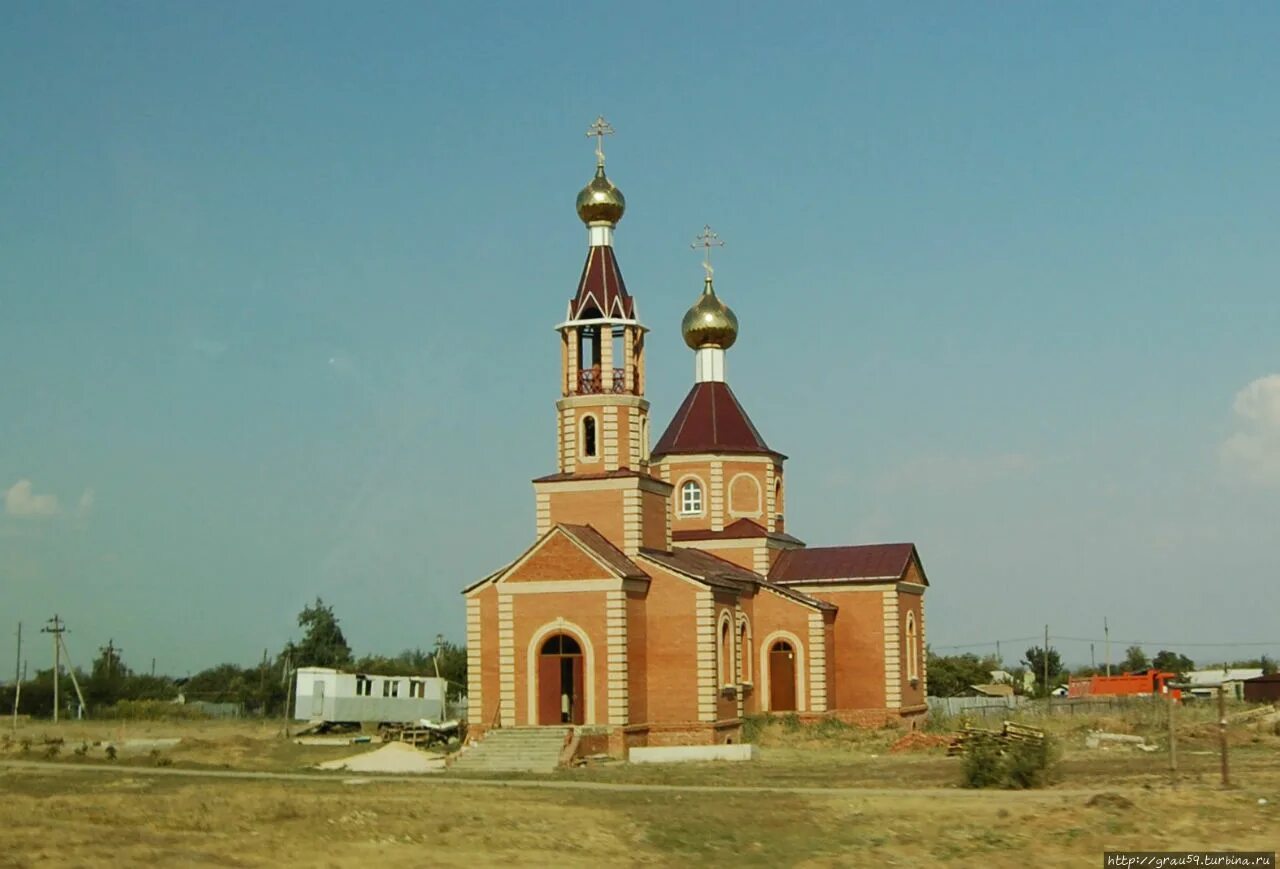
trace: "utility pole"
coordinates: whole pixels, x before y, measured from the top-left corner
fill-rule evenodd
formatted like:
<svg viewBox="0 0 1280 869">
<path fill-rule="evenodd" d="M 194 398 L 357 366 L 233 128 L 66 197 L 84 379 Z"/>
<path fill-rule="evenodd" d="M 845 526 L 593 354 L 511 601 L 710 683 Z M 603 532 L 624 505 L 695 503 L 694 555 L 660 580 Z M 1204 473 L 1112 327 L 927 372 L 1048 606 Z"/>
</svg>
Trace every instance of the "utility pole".
<svg viewBox="0 0 1280 869">
<path fill-rule="evenodd" d="M 1091 670 L 1096 671 L 1096 663 L 1095 654 L 1094 643 L 1090 642 L 1091 666 Z"/>
<path fill-rule="evenodd" d="M 1109 678 L 1112 675 L 1111 670 L 1111 650 L 1109 636 L 1109 625 L 1106 617 L 1104 617 L 1104 630 L 1105 646 L 1106 668 L 1106 674 Z"/>
<path fill-rule="evenodd" d="M 53 677 L 54 683 L 53 702 L 53 724 L 57 724 L 59 720 L 59 684 L 61 657 L 61 645 L 60 638 L 65 629 L 65 625 L 56 613 L 55 615 L 40 632 L 52 634 L 54 649 L 54 668 Z"/>
<path fill-rule="evenodd" d="M 996 655 L 998 664 L 1002 669 L 1003 665 L 1003 661 L 1001 651 L 1001 645 L 999 639 L 996 642 Z"/>
<path fill-rule="evenodd" d="M 1044 672 L 1044 689 L 1046 693 L 1046 700 L 1049 704 L 1051 696 L 1051 691 L 1049 683 L 1049 627 L 1046 623 L 1044 635 L 1044 664 L 1043 668 Z"/>
<path fill-rule="evenodd" d="M 155 675 L 156 659 L 153 657 L 151 660 L 150 676 L 154 677 Z"/>
<path fill-rule="evenodd" d="M 17 731 L 17 726 L 22 680 L 21 654 L 22 652 L 22 624 L 20 620 L 18 624 L 17 641 L 17 657 L 15 660 L 15 690 L 12 714 L 12 728 L 15 735 Z"/>
<path fill-rule="evenodd" d="M 1178 784 L 1177 765 L 1176 738 L 1175 711 L 1178 701 L 1170 690 L 1166 695 L 1168 703 L 1168 728 L 1169 750 L 1169 767 L 1172 787 L 1176 789 Z"/>
<path fill-rule="evenodd" d="M 114 668 L 117 657 L 123 650 L 122 648 L 114 647 L 113 639 L 110 639 L 106 648 L 100 647 L 100 652 L 104 653 L 106 657 L 107 667 L 107 672 L 106 674 L 108 679 L 112 678 L 114 674 Z"/>
<path fill-rule="evenodd" d="M 1222 784 L 1224 788 L 1230 786 L 1228 755 L 1227 721 L 1225 708 L 1226 690 L 1225 684 L 1220 684 L 1218 694 L 1219 729 L 1221 760 L 1221 770 Z"/>
</svg>

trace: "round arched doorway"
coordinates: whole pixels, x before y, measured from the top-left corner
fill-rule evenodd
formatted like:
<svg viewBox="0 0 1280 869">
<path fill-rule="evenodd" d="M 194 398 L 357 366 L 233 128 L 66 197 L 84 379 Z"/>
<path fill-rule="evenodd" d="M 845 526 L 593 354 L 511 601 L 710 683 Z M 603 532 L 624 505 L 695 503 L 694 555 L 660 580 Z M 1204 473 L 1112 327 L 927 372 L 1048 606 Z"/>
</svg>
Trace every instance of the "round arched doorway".
<svg viewBox="0 0 1280 869">
<path fill-rule="evenodd" d="M 785 640 L 778 640 L 771 645 L 769 651 L 769 709 L 774 712 L 785 711 L 796 711 L 796 660 L 795 651 L 791 643 Z"/>
<path fill-rule="evenodd" d="M 547 638 L 540 648 L 538 666 L 538 725 L 580 724 L 585 723 L 584 661 L 581 646 L 575 638 L 567 634 L 557 633 Z"/>
</svg>

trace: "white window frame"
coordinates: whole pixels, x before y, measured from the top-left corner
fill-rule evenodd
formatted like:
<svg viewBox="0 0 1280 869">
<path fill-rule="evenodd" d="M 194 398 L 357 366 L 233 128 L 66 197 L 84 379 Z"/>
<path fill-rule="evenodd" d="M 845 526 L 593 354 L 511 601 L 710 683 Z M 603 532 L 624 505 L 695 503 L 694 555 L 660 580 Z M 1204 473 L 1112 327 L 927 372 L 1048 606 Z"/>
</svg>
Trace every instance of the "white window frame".
<svg viewBox="0 0 1280 869">
<path fill-rule="evenodd" d="M 703 516 L 705 512 L 705 491 L 701 481 L 696 478 L 689 478 L 681 482 L 680 487 L 679 516 Z M 688 495 L 696 491 L 696 509 L 689 509 L 690 499 Z"/>
</svg>

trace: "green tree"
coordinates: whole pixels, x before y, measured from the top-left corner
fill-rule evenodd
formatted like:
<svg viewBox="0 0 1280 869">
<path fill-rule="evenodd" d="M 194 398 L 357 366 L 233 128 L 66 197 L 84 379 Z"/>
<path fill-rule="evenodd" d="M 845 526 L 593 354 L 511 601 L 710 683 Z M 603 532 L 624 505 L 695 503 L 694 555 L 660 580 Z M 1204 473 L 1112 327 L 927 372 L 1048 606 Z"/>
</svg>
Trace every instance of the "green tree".
<svg viewBox="0 0 1280 869">
<path fill-rule="evenodd" d="M 942 697 L 959 696 L 967 692 L 971 685 L 989 683 L 991 679 L 990 672 L 999 668 L 999 663 L 993 656 L 982 658 L 973 653 L 945 656 L 936 654 L 927 649 L 927 667 L 929 688 L 932 695 Z M 462 659 L 465 667 L 465 651 Z"/>
<path fill-rule="evenodd" d="M 1166 650 L 1160 650 L 1152 659 L 1152 666 L 1160 671 L 1169 672 L 1182 676 L 1195 668 L 1194 661 L 1185 655 Z"/>
<path fill-rule="evenodd" d="M 304 630 L 303 640 L 296 644 L 290 643 L 286 650 L 291 658 L 292 666 L 346 667 L 352 663 L 352 653 L 331 606 L 324 604 L 321 598 L 317 596 L 314 605 L 305 607 L 298 616 L 298 626 Z"/>
<path fill-rule="evenodd" d="M 100 648 L 100 655 L 93 662 L 90 675 L 85 684 L 85 693 L 91 707 L 108 706 L 129 696 L 128 688 L 132 673 L 122 661 L 119 650 L 113 644 Z"/>
<path fill-rule="evenodd" d="M 1047 648 L 1048 684 L 1045 684 L 1046 658 L 1046 649 L 1037 646 L 1026 649 L 1025 657 L 1020 663 L 1032 671 L 1036 680 L 1038 696 L 1047 696 L 1052 689 L 1063 680 L 1059 679 L 1064 673 L 1059 652 L 1051 646 Z"/>
<path fill-rule="evenodd" d="M 1126 656 L 1120 665 L 1122 670 L 1126 672 L 1139 672 L 1147 670 L 1151 668 L 1151 662 L 1144 651 L 1140 646 L 1134 645 L 1126 649 Z"/>
</svg>

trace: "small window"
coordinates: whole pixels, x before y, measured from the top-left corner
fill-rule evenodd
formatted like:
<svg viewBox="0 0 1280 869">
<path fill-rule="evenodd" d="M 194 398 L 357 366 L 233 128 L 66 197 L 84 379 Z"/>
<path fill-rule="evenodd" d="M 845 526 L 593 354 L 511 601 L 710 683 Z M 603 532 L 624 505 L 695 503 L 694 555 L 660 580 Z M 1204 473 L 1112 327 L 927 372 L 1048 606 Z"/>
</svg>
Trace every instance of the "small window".
<svg viewBox="0 0 1280 869">
<path fill-rule="evenodd" d="M 409 698 L 419 699 L 424 697 L 424 684 L 422 680 L 412 679 L 409 682 Z"/>
<path fill-rule="evenodd" d="M 388 679 L 383 681 L 383 698 L 397 698 L 399 693 L 399 680 Z"/>
<path fill-rule="evenodd" d="M 702 487 L 695 481 L 691 480 L 684 483 L 681 488 L 680 515 L 700 515 L 703 510 L 703 496 Z"/>
<path fill-rule="evenodd" d="M 583 419 L 583 453 L 584 457 L 593 458 L 597 456 L 597 442 L 596 419 L 592 416 L 585 416 Z"/>
<path fill-rule="evenodd" d="M 368 697 L 372 695 L 372 680 L 367 677 L 362 675 L 358 675 L 356 681 L 356 695 Z"/>
<path fill-rule="evenodd" d="M 726 616 L 721 619 L 718 648 L 719 656 L 720 684 L 726 687 L 733 684 L 734 674 L 733 635 L 730 619 Z"/>
</svg>

